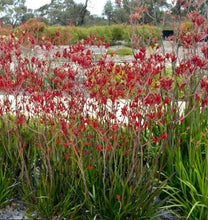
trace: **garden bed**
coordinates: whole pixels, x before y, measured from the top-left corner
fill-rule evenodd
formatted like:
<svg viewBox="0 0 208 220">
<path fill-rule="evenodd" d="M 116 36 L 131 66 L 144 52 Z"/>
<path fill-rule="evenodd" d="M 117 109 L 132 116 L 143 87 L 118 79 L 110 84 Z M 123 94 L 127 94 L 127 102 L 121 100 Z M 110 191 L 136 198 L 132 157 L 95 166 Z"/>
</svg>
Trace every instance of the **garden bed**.
<svg viewBox="0 0 208 220">
<path fill-rule="evenodd" d="M 101 51 L 109 46 L 103 42 L 94 42 L 94 38 L 66 47 L 55 47 L 48 41 L 37 47 L 32 40 L 27 47 L 27 51 L 23 51 L 21 41 L 15 38 L 7 41 L 2 40 L 0 66 L 1 64 L 0 85 L 2 93 L 0 99 L 0 206 L 4 206 L 15 197 L 19 197 L 26 206 L 29 213 L 34 210 L 41 218 L 50 219 L 55 217 L 70 219 L 160 219 L 174 219 L 168 210 L 186 218 L 198 216 L 202 219 L 206 219 L 207 201 L 207 162 L 208 152 L 206 147 L 208 134 L 207 127 L 208 116 L 207 105 L 208 82 L 206 77 L 207 69 L 207 49 L 205 44 L 201 51 L 202 43 L 179 48 L 179 53 L 175 53 L 170 43 L 164 42 L 166 53 L 157 45 L 150 47 L 141 47 L 137 49 L 129 62 L 125 62 L 125 55 L 121 62 L 115 62 L 115 57 Z M 23 216 L 16 209 L 10 211 Z M 96 54 L 97 48 L 104 54 Z M 20 211 L 25 211 L 23 205 Z M 196 47 L 201 46 L 196 50 L 192 50 Z"/>
</svg>

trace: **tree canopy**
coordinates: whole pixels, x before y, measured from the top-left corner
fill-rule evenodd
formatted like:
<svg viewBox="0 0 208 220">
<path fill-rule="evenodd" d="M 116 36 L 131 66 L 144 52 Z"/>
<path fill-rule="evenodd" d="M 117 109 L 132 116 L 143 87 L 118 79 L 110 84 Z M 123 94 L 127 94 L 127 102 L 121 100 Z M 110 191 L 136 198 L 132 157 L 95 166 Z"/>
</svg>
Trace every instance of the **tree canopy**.
<svg viewBox="0 0 208 220">
<path fill-rule="evenodd" d="M 52 25 L 56 24 L 61 25 L 67 25 L 71 23 L 77 26 L 78 25 L 83 25 L 85 16 L 90 14 L 88 10 L 87 11 L 88 0 L 85 0 L 85 3 L 76 3 L 75 1 L 71 0 L 52 0 L 50 4 L 47 4 L 41 7 L 37 10 L 36 9 L 36 13 L 38 16 L 47 18 L 48 22 Z"/>
<path fill-rule="evenodd" d="M 130 16 L 135 13 L 137 14 L 140 22 L 146 24 L 152 24 L 156 25 L 160 23 L 164 18 L 165 12 L 168 9 L 173 14 L 177 16 L 181 16 L 185 15 L 187 11 L 190 11 L 196 8 L 202 13 L 208 11 L 208 0 L 202 1 L 192 0 L 187 8 L 184 7 L 187 1 L 185 0 L 176 1 L 175 5 L 167 3 L 170 1 L 164 0 L 107 0 L 107 1 L 103 9 L 103 15 L 99 17 L 90 14 L 90 13 L 87 9 L 89 0 L 85 0 L 84 3 L 78 3 L 74 0 L 51 0 L 51 2 L 42 6 L 36 10 L 32 10 L 27 8 L 25 4 L 26 0 L 0 0 L 0 19 L 4 24 L 9 25 L 9 24 L 15 27 L 20 24 L 33 17 L 37 18 L 41 18 L 49 24 L 52 25 L 67 25 L 72 24 L 76 26 L 85 25 L 92 25 L 98 23 L 96 22 L 103 23 L 113 24 L 120 23 L 130 23 Z"/>
<path fill-rule="evenodd" d="M 117 0 L 115 4 L 113 5 L 111 0 L 108 0 L 104 8 L 104 14 L 107 16 L 108 20 L 112 21 L 116 23 L 129 23 L 129 19 L 130 15 L 136 12 L 135 8 L 141 9 L 139 12 L 142 23 L 153 23 L 155 24 L 161 21 L 163 17 L 164 13 L 164 8 L 166 8 L 170 7 L 166 0 L 144 0 L 140 1 L 134 0 Z"/>
<path fill-rule="evenodd" d="M 3 22 L 3 23 L 8 25 L 9 24 L 13 26 L 14 27 L 18 25 L 23 22 L 24 18 L 27 13 L 27 9 L 25 5 L 25 0 L 1 0 L 0 3 L 0 18 Z"/>
</svg>

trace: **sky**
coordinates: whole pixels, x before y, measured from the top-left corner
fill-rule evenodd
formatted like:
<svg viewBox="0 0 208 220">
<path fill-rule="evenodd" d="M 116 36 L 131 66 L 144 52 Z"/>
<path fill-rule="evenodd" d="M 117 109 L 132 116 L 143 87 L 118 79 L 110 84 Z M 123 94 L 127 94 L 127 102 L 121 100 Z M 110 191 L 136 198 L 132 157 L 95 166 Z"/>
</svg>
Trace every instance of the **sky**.
<svg viewBox="0 0 208 220">
<path fill-rule="evenodd" d="M 88 6 L 88 10 L 89 10 L 91 14 L 101 16 L 103 11 L 104 6 L 107 1 L 108 0 L 89 0 Z M 36 9 L 44 5 L 45 4 L 47 4 L 51 2 L 51 0 L 26 0 L 26 6 L 31 9 Z M 85 0 L 74 0 L 75 2 L 80 3 L 85 3 Z"/>
</svg>

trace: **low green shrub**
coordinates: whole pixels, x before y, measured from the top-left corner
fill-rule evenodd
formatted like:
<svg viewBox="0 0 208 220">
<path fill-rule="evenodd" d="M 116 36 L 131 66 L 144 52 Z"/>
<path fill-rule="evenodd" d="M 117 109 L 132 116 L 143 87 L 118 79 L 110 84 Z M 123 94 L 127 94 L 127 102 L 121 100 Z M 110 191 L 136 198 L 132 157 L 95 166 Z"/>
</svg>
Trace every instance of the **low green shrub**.
<svg viewBox="0 0 208 220">
<path fill-rule="evenodd" d="M 47 37 L 49 37 L 54 44 L 61 45 L 68 45 L 77 41 L 74 39 L 75 34 L 71 34 L 73 33 L 73 27 L 67 26 L 68 27 L 60 26 L 48 26 L 46 29 L 46 33 Z"/>
<path fill-rule="evenodd" d="M 121 49 L 116 49 L 114 50 L 108 49 L 107 53 L 109 54 L 114 53 L 115 55 L 124 56 L 132 56 L 133 54 L 133 52 L 131 48 L 119 48 Z"/>
<path fill-rule="evenodd" d="M 162 30 L 159 28 L 155 26 L 145 25 L 141 26 L 137 26 L 131 27 L 133 26 L 127 26 L 125 30 L 124 38 L 125 42 L 127 42 L 128 45 L 132 45 L 135 48 L 142 45 L 150 45 L 151 43 L 160 41 L 162 34 Z"/>
<path fill-rule="evenodd" d="M 90 34 L 94 35 L 96 37 L 100 37 L 98 38 L 103 39 L 107 42 L 111 44 L 113 43 L 112 33 L 109 27 L 107 26 L 92 26 L 94 27 L 90 27 L 89 30 Z"/>
<path fill-rule="evenodd" d="M 111 31 L 112 35 L 112 40 L 114 44 L 118 41 L 123 41 L 124 39 L 125 30 L 125 26 L 123 25 L 113 25 L 109 27 Z"/>
<path fill-rule="evenodd" d="M 72 42 L 75 43 L 79 41 L 85 40 L 90 37 L 90 29 L 88 28 L 78 27 L 74 27 L 73 30 L 73 38 Z"/>
<path fill-rule="evenodd" d="M 117 25 L 114 25 L 110 26 L 101 26 L 83 27 L 79 27 L 57 26 L 50 26 L 46 28 L 46 34 L 54 40 L 56 37 L 56 32 L 60 32 L 60 36 L 59 39 L 62 44 L 76 43 L 81 40 L 84 40 L 90 37 L 90 35 L 94 35 L 96 37 L 100 37 L 98 38 L 103 39 L 111 45 L 115 45 L 118 41 L 125 41 L 129 46 L 131 43 L 129 39 L 129 38 L 132 34 L 133 31 L 131 26 Z M 142 39 L 144 43 L 149 43 L 155 40 L 160 38 L 161 31 L 159 28 L 151 26 L 145 25 L 146 26 L 141 26 L 137 28 L 135 32 L 138 37 Z M 140 45 L 142 44 L 141 42 Z"/>
</svg>

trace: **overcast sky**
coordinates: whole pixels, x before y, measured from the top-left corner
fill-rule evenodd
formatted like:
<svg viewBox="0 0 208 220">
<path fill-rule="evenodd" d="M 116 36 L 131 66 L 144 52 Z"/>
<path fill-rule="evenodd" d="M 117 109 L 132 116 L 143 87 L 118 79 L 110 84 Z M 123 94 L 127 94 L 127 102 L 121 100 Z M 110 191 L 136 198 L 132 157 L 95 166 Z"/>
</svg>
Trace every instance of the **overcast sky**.
<svg viewBox="0 0 208 220">
<path fill-rule="evenodd" d="M 89 10 L 91 14 L 93 14 L 101 16 L 101 15 L 103 11 L 104 6 L 107 0 L 89 0 L 88 6 L 88 10 Z M 26 0 L 26 6 L 31 9 L 36 9 L 40 7 L 45 4 L 47 4 L 51 2 L 51 0 Z M 80 3 L 85 3 L 85 0 L 75 0 L 75 2 Z"/>
</svg>

